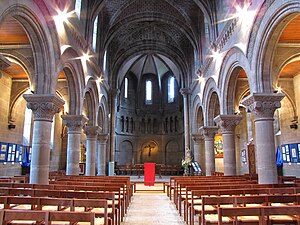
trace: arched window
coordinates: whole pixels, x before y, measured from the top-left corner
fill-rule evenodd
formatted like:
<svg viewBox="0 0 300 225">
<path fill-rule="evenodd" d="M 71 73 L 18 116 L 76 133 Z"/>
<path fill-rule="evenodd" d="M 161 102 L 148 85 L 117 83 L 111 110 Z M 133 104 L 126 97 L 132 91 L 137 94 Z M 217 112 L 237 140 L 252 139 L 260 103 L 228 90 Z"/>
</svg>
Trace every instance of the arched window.
<svg viewBox="0 0 300 225">
<path fill-rule="evenodd" d="M 107 50 L 105 50 L 103 60 L 103 72 L 107 71 L 106 70 L 107 58 Z"/>
<path fill-rule="evenodd" d="M 92 46 L 93 50 L 96 51 L 97 42 L 97 38 L 98 24 L 98 16 L 97 16 L 94 21 L 93 30 Z"/>
<path fill-rule="evenodd" d="M 152 104 L 152 82 L 151 80 L 147 80 L 146 83 L 146 104 Z"/>
<path fill-rule="evenodd" d="M 124 97 L 127 98 L 128 96 L 128 79 L 126 76 L 124 83 Z"/>
<path fill-rule="evenodd" d="M 174 102 L 175 92 L 175 79 L 172 75 L 170 78 L 169 76 L 168 83 L 168 103 L 170 103 Z"/>
<path fill-rule="evenodd" d="M 80 19 L 81 9 L 81 5 L 82 1 L 80 0 L 76 0 L 75 5 L 75 11 L 78 17 L 78 19 Z"/>
<path fill-rule="evenodd" d="M 24 121 L 23 138 L 23 145 L 26 146 L 30 146 L 31 133 L 32 117 L 32 110 L 27 108 L 26 106 L 25 113 Z"/>
</svg>

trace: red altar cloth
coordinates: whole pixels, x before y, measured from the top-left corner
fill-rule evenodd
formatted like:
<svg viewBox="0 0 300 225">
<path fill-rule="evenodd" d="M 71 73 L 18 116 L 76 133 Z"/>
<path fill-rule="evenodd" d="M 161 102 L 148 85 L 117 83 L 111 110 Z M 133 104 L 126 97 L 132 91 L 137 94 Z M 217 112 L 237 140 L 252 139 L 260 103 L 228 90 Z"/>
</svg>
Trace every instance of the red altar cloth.
<svg viewBox="0 0 300 225">
<path fill-rule="evenodd" d="M 156 164 L 154 163 L 144 163 L 144 185 L 147 186 L 154 186 L 155 178 L 155 168 Z"/>
</svg>

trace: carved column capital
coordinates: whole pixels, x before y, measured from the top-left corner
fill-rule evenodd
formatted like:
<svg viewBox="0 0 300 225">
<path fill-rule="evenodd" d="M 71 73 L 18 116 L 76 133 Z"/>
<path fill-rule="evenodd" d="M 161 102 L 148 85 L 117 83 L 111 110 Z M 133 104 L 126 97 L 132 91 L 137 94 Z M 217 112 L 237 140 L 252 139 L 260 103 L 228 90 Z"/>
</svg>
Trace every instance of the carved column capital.
<svg viewBox="0 0 300 225">
<path fill-rule="evenodd" d="M 101 144 L 106 144 L 106 143 L 108 139 L 108 134 L 98 134 L 98 139 Z"/>
<path fill-rule="evenodd" d="M 203 126 L 199 128 L 199 132 L 203 135 L 205 140 L 213 140 L 216 133 L 217 133 L 218 127 L 216 126 Z"/>
<path fill-rule="evenodd" d="M 203 140 L 204 140 L 204 137 L 202 133 L 194 133 L 196 134 L 192 134 L 192 138 L 194 142 L 198 144 Z"/>
<path fill-rule="evenodd" d="M 241 121 L 242 117 L 241 115 L 220 115 L 216 117 L 215 116 L 214 120 L 218 125 L 221 129 L 223 134 L 224 133 L 234 133 L 235 128 L 237 124 Z"/>
<path fill-rule="evenodd" d="M 281 107 L 281 103 L 280 102 L 284 97 L 285 95 L 281 93 L 271 93 L 267 94 L 263 93 L 253 93 L 253 94 L 249 96 L 242 101 L 242 104 L 246 106 L 254 115 L 255 121 L 262 120 L 273 120 L 274 113 L 276 109 Z"/>
<path fill-rule="evenodd" d="M 99 126 L 85 126 L 84 129 L 84 131 L 87 137 L 94 137 L 98 135 L 100 133 L 101 129 Z"/>
<path fill-rule="evenodd" d="M 64 124 L 68 127 L 69 131 L 76 132 L 82 133 L 81 132 L 81 130 L 82 128 L 88 120 L 88 118 L 86 116 L 82 115 L 62 115 L 61 117 L 63 120 Z"/>
<path fill-rule="evenodd" d="M 65 102 L 60 98 L 57 96 L 53 94 L 25 94 L 23 96 L 24 98 L 27 102 L 27 108 L 31 109 L 33 111 L 34 115 L 34 121 L 47 121 L 52 122 L 53 118 L 54 115 L 60 111 Z"/>
<path fill-rule="evenodd" d="M 182 88 L 181 87 L 180 92 L 183 96 L 184 98 L 188 98 L 187 97 L 190 93 L 190 89 L 188 88 Z"/>
</svg>

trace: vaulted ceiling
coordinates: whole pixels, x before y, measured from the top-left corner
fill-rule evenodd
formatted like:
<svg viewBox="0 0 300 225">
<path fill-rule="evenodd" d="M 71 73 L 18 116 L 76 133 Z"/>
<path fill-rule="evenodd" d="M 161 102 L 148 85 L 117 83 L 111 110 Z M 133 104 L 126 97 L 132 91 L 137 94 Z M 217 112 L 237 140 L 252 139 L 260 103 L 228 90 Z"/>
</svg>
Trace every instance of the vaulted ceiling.
<svg viewBox="0 0 300 225">
<path fill-rule="evenodd" d="M 209 0 L 138 0 L 108 0 L 106 1 L 95 1 L 93 6 L 97 15 L 99 15 L 99 21 L 102 47 L 106 48 L 109 56 L 109 63 L 112 68 L 116 69 L 115 74 L 120 69 L 122 64 L 134 57 L 141 54 L 159 54 L 165 56 L 178 66 L 177 70 L 183 73 L 191 74 L 191 64 L 193 63 L 195 54 L 199 49 L 199 40 L 200 34 L 203 28 L 204 18 L 204 11 L 208 11 L 213 12 L 213 1 Z"/>
</svg>

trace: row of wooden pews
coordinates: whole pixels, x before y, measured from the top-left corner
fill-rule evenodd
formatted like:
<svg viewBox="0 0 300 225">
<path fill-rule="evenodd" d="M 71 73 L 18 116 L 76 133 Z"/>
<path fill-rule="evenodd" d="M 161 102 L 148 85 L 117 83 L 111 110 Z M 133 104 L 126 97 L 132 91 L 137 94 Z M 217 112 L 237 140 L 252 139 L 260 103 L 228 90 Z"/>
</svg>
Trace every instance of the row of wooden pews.
<svg viewBox="0 0 300 225">
<path fill-rule="evenodd" d="M 263 224 L 275 224 L 279 223 L 284 224 L 298 224 L 300 217 L 300 210 L 298 211 L 300 203 L 300 186 L 298 181 L 279 184 L 258 184 L 255 178 L 247 176 L 228 176 L 186 177 L 175 177 L 170 177 L 170 182 L 167 186 L 167 191 L 168 195 L 175 205 L 179 212 L 183 217 L 186 223 L 193 225 L 196 217 L 199 224 Z M 240 209 L 244 210 L 245 215 L 239 215 L 233 216 L 227 214 L 234 213 L 234 211 L 224 211 L 223 208 L 236 208 L 237 212 Z M 276 215 L 280 211 L 275 207 L 292 207 L 290 211 L 298 213 L 290 213 L 280 215 Z M 258 209 L 259 214 L 255 215 L 246 215 L 251 213 L 246 210 L 255 206 L 256 208 L 264 207 L 268 207 L 264 209 Z M 266 214 L 270 212 L 270 217 Z"/>
<path fill-rule="evenodd" d="M 63 174 L 56 174 L 52 176 L 51 175 L 49 184 L 36 184 L 9 182 L 0 182 L 0 192 L 1 198 L 6 199 L 2 201 L 2 211 L 17 210 L 35 210 L 66 212 L 66 211 L 85 212 L 93 212 L 95 215 L 95 224 L 103 224 L 120 225 L 127 211 L 132 195 L 132 185 L 130 182 L 130 177 L 109 177 L 101 176 L 97 177 L 93 176 L 66 176 Z M 103 208 L 99 205 L 94 205 L 99 201 L 103 201 Z M 86 205 L 79 206 L 78 203 Z M 31 200 L 31 207 L 28 206 Z M 27 203 L 27 207 L 24 207 L 25 203 Z M 102 220 L 98 219 L 99 216 Z"/>
<path fill-rule="evenodd" d="M 0 211 L 4 213 L 2 219 L 2 225 L 7 223 L 12 224 L 19 224 L 22 220 L 26 220 L 27 223 L 33 221 L 38 221 L 46 223 L 47 219 L 43 219 L 39 218 L 39 214 L 44 216 L 48 214 L 48 219 L 53 222 L 55 217 L 55 221 L 69 221 L 74 223 L 77 222 L 89 222 L 92 224 L 101 224 L 106 225 L 110 224 L 111 219 L 109 215 L 109 209 L 107 200 L 92 199 L 75 199 L 55 198 L 43 197 L 43 198 L 23 196 L 0 196 L 0 203 L 2 207 Z M 26 216 L 30 214 L 30 218 Z M 23 213 L 23 218 L 20 214 Z M 93 214 L 89 215 L 88 212 Z M 81 221 L 82 218 L 85 221 Z M 62 215 L 64 215 L 64 219 Z M 79 214 L 80 216 L 76 215 Z"/>
</svg>

